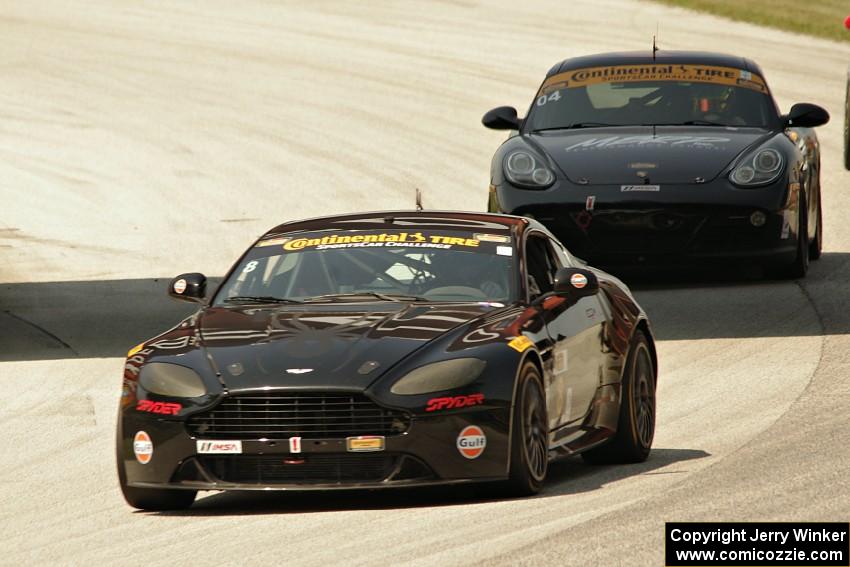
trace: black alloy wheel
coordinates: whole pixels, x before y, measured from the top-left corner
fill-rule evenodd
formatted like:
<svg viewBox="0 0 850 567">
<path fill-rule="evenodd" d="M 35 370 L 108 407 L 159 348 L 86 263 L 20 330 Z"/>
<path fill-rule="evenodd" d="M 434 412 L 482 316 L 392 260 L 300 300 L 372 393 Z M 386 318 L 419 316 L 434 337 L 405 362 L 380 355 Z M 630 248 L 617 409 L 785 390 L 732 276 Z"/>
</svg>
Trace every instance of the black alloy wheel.
<svg viewBox="0 0 850 567">
<path fill-rule="evenodd" d="M 648 341 L 641 330 L 634 332 L 622 380 L 620 396 L 620 410 L 617 430 L 614 436 L 606 443 L 582 453 L 583 460 L 591 464 L 635 463 L 645 461 L 649 456 L 654 436 L 656 417 L 656 375 Z"/>
<path fill-rule="evenodd" d="M 510 476 L 507 485 L 508 492 L 515 495 L 531 495 L 539 492 L 545 481 L 548 470 L 548 420 L 545 396 L 539 371 L 533 363 L 528 362 L 523 365 L 520 373 L 513 415 L 513 427 L 511 438 Z"/>
</svg>

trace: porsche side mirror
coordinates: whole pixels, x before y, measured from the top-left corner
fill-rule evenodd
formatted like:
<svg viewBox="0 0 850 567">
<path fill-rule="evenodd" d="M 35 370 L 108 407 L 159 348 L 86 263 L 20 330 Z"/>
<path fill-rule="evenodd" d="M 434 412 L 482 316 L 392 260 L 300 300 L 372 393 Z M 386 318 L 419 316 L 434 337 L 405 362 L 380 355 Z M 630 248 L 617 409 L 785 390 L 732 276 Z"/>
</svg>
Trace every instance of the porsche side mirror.
<svg viewBox="0 0 850 567">
<path fill-rule="evenodd" d="M 793 105 L 788 114 L 783 117 L 785 127 L 815 127 L 823 125 L 828 122 L 830 117 L 828 112 L 823 107 L 808 103 L 798 103 Z"/>
<path fill-rule="evenodd" d="M 517 115 L 517 110 L 513 107 L 503 106 L 492 109 L 485 114 L 482 119 L 482 123 L 485 127 L 496 130 L 518 130 L 520 126 L 520 121 Z"/>
<path fill-rule="evenodd" d="M 206 277 L 200 273 L 186 273 L 173 278 L 169 284 L 168 293 L 171 297 L 179 300 L 193 302 L 202 302 L 206 296 Z"/>
<path fill-rule="evenodd" d="M 591 296 L 597 294 L 599 290 L 599 284 L 596 275 L 590 270 L 578 268 L 561 268 L 556 272 L 554 280 L 554 293 L 559 296 L 574 299 Z"/>
</svg>

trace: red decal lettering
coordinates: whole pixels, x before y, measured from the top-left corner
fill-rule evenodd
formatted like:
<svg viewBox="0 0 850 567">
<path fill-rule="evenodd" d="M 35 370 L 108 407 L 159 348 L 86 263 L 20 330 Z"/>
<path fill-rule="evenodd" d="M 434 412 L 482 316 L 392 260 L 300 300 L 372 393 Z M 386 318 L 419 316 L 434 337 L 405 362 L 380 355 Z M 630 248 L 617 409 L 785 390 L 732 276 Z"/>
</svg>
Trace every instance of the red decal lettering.
<svg viewBox="0 0 850 567">
<path fill-rule="evenodd" d="M 446 409 L 455 409 L 482 404 L 484 401 L 483 393 L 474 393 L 476 394 L 453 396 L 455 397 L 449 397 L 433 398 L 427 402 L 425 412 L 431 412 Z"/>
<path fill-rule="evenodd" d="M 141 400 L 137 403 L 136 410 L 138 411 L 166 415 L 177 415 L 182 408 L 182 405 L 178 403 L 166 402 L 154 402 L 150 400 Z"/>
</svg>

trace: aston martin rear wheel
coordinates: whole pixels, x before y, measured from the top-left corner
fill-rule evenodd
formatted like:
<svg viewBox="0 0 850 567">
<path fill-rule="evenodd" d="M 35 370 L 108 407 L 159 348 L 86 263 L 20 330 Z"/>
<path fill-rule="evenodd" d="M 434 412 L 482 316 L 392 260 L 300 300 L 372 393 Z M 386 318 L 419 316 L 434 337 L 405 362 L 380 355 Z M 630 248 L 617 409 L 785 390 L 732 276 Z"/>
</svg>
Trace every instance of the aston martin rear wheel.
<svg viewBox="0 0 850 567">
<path fill-rule="evenodd" d="M 521 368 L 513 414 L 513 427 L 511 438 L 509 479 L 506 487 L 510 494 L 523 496 L 535 494 L 543 487 L 548 470 L 548 421 L 545 396 L 539 371 L 533 363 L 529 362 Z"/>
<path fill-rule="evenodd" d="M 591 464 L 633 463 L 645 461 L 649 455 L 654 436 L 656 408 L 654 367 L 647 340 L 643 333 L 637 330 L 632 339 L 621 386 L 621 401 L 617 432 L 609 442 L 601 446 L 582 453 L 583 460 Z"/>
</svg>

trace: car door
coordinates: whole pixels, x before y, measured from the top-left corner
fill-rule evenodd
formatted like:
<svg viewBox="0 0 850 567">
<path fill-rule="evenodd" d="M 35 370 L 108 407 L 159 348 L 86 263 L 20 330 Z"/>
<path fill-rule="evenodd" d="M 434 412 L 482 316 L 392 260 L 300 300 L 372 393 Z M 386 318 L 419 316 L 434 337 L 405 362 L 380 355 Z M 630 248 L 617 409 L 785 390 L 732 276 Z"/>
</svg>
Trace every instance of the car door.
<svg viewBox="0 0 850 567">
<path fill-rule="evenodd" d="M 604 315 L 598 296 L 583 298 L 574 303 L 562 300 L 547 301 L 543 305 L 543 316 L 552 345 L 547 361 L 552 370 L 547 373 L 547 407 L 551 429 L 555 429 L 582 418 L 588 413 L 592 400 L 599 385 L 602 368 L 602 330 Z M 552 290 L 556 270 L 570 265 L 569 256 L 559 250 L 560 246 L 544 233 L 531 234 L 526 242 L 526 257 L 530 301 L 536 296 Z"/>
</svg>

